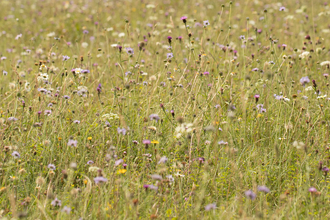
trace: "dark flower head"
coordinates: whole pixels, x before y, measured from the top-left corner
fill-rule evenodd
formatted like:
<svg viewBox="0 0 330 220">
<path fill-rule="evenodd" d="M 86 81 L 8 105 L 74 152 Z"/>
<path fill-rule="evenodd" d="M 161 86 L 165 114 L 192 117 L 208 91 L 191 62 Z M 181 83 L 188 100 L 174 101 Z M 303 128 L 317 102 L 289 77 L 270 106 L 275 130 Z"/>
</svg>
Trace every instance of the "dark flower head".
<svg viewBox="0 0 330 220">
<path fill-rule="evenodd" d="M 169 36 L 167 37 L 169 44 L 171 44 L 172 38 L 173 37 Z"/>
<path fill-rule="evenodd" d="M 184 24 L 186 24 L 187 16 L 182 16 L 180 19 L 182 20 Z"/>
</svg>

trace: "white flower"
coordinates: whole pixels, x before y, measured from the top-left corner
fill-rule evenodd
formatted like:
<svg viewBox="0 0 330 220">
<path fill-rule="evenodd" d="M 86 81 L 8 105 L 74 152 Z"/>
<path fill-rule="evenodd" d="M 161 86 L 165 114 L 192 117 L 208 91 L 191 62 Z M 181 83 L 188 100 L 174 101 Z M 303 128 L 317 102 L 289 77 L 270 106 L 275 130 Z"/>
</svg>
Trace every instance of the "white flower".
<svg viewBox="0 0 330 220">
<path fill-rule="evenodd" d="M 305 87 L 305 91 L 312 91 L 314 89 L 312 88 L 314 87 L 310 86 L 306 88 Z"/>
<path fill-rule="evenodd" d="M 90 166 L 92 167 L 89 167 L 89 172 L 95 172 L 99 170 L 100 168 L 94 166 Z"/>
<path fill-rule="evenodd" d="M 119 116 L 117 114 L 111 113 L 109 114 L 104 114 L 102 117 L 102 118 L 111 120 L 115 119 L 119 119 Z"/>
<path fill-rule="evenodd" d="M 121 33 L 120 34 L 119 32 L 118 37 L 124 37 L 125 35 L 125 33 L 123 32 Z"/>
<path fill-rule="evenodd" d="M 55 36 L 55 32 L 50 32 L 52 33 L 47 34 L 47 38 L 48 36 L 50 38 Z"/>
<path fill-rule="evenodd" d="M 88 43 L 86 42 L 84 42 L 80 45 L 84 48 L 87 48 L 88 47 Z"/>
<path fill-rule="evenodd" d="M 37 79 L 40 83 L 42 81 L 46 81 L 50 78 L 49 77 L 47 73 L 44 73 L 40 74 L 37 78 Z"/>
<path fill-rule="evenodd" d="M 304 59 L 308 57 L 310 53 L 311 52 L 306 51 L 304 52 L 298 56 L 300 57 L 298 58 Z"/>
<path fill-rule="evenodd" d="M 321 66 L 328 65 L 330 65 L 330 61 L 324 61 L 320 63 Z"/>
<path fill-rule="evenodd" d="M 318 96 L 317 99 L 323 99 L 327 97 L 327 95 L 322 95 L 324 96 Z"/>
<path fill-rule="evenodd" d="M 192 132 L 195 129 L 192 126 L 194 125 L 191 123 L 184 123 L 175 128 L 175 134 L 176 138 L 180 138 L 183 134 L 187 134 Z"/>
</svg>

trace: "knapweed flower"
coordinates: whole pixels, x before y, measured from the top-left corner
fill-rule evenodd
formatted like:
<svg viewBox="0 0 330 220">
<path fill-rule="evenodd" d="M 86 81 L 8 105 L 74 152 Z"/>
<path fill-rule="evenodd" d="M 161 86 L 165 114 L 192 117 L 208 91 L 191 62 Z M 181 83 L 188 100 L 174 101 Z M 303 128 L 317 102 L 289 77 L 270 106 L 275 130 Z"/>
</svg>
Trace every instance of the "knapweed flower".
<svg viewBox="0 0 330 220">
<path fill-rule="evenodd" d="M 251 190 L 247 190 L 249 191 L 245 191 L 245 196 L 250 199 L 253 200 L 257 199 L 256 198 L 256 194 Z"/>
<path fill-rule="evenodd" d="M 205 27 L 209 25 L 210 25 L 210 24 L 208 20 L 204 21 L 203 22 L 203 23 Z"/>
<path fill-rule="evenodd" d="M 308 76 L 304 76 L 306 77 L 302 77 L 300 80 L 300 83 L 303 84 L 301 85 L 305 87 L 306 84 L 310 82 L 310 78 L 309 80 Z"/>
<path fill-rule="evenodd" d="M 212 203 L 205 206 L 205 211 L 209 211 L 213 209 L 214 209 L 218 208 L 216 207 L 216 203 Z"/>
<path fill-rule="evenodd" d="M 284 11 L 285 10 L 285 6 L 284 8 L 283 6 L 279 8 L 279 11 Z"/>
<path fill-rule="evenodd" d="M 170 36 L 167 37 L 169 43 L 170 45 L 172 41 L 172 37 Z"/>
<path fill-rule="evenodd" d="M 145 144 L 145 147 L 148 148 L 148 145 L 151 144 L 151 141 L 146 139 L 147 140 L 143 140 L 142 143 Z"/>
<path fill-rule="evenodd" d="M 78 120 L 74 120 L 73 123 L 76 124 L 80 124 L 80 121 Z"/>
<path fill-rule="evenodd" d="M 318 192 L 316 188 L 312 187 L 311 187 L 307 190 L 312 193 L 317 193 Z"/>
<path fill-rule="evenodd" d="M 149 116 L 150 120 L 155 120 L 157 123 L 160 119 L 160 117 L 156 114 L 152 114 Z"/>
<path fill-rule="evenodd" d="M 258 186 L 258 191 L 268 193 L 270 192 L 270 189 L 268 187 L 264 186 Z"/>
<path fill-rule="evenodd" d="M 87 30 L 83 30 L 83 34 L 88 34 L 90 32 Z"/>
<path fill-rule="evenodd" d="M 134 54 L 134 50 L 130 47 L 126 48 L 125 47 L 127 54 L 132 56 Z"/>
<path fill-rule="evenodd" d="M 245 38 L 245 36 L 244 35 L 240 35 L 239 38 L 239 39 L 244 40 Z"/>
<path fill-rule="evenodd" d="M 187 18 L 187 16 L 182 16 L 180 19 L 182 20 L 184 24 L 186 24 Z"/>
<path fill-rule="evenodd" d="M 4 70 L 3 71 L 3 75 L 6 76 L 8 75 L 8 72 Z"/>
<path fill-rule="evenodd" d="M 167 59 L 169 59 L 173 58 L 173 53 L 167 53 Z"/>
<path fill-rule="evenodd" d="M 107 178 L 100 176 L 95 178 L 94 177 L 94 181 L 96 184 L 103 183 L 107 182 L 109 180 Z"/>
<path fill-rule="evenodd" d="M 120 159 L 115 161 L 115 166 L 117 166 L 124 162 L 123 159 Z"/>
<path fill-rule="evenodd" d="M 263 113 L 267 111 L 265 110 L 267 109 L 263 108 L 263 104 L 259 104 L 256 106 L 259 111 L 259 113 Z"/>
<path fill-rule="evenodd" d="M 53 164 L 49 164 L 47 167 L 51 170 L 55 170 L 56 168 L 57 167 Z"/>
<path fill-rule="evenodd" d="M 206 71 L 202 74 L 205 75 L 209 75 L 209 73 L 210 72 Z"/>
<path fill-rule="evenodd" d="M 256 98 L 256 103 L 257 103 L 260 97 L 260 96 L 261 95 L 257 94 L 255 95 L 254 96 L 255 100 Z"/>
<path fill-rule="evenodd" d="M 52 206 L 56 207 L 56 206 L 60 207 L 62 205 L 61 200 L 60 200 L 56 197 L 51 203 Z"/>
<path fill-rule="evenodd" d="M 218 142 L 218 145 L 228 145 L 228 142 L 226 142 L 222 140 Z"/>
<path fill-rule="evenodd" d="M 119 128 L 118 126 L 117 130 L 118 134 L 121 134 L 126 135 L 127 130 L 124 128 Z"/>
<path fill-rule="evenodd" d="M 63 57 L 62 61 L 66 61 L 70 59 L 70 57 L 66 55 L 63 55 Z"/>
<path fill-rule="evenodd" d="M 69 139 L 68 143 L 66 144 L 69 146 L 73 147 L 77 147 L 78 140 L 77 142 L 77 140 Z"/>
<path fill-rule="evenodd" d="M 16 151 L 13 151 L 13 153 L 11 155 L 15 158 L 17 159 L 20 158 L 20 154 Z"/>
<path fill-rule="evenodd" d="M 70 99 L 70 96 L 66 95 L 64 95 L 63 98 L 66 99 Z"/>
<path fill-rule="evenodd" d="M 91 160 L 90 160 L 86 163 L 89 165 L 93 164 L 95 163 Z"/>
<path fill-rule="evenodd" d="M 156 191 L 158 190 L 158 187 L 157 187 L 153 185 L 149 185 L 146 184 L 142 186 L 147 190 L 148 189 Z"/>
</svg>

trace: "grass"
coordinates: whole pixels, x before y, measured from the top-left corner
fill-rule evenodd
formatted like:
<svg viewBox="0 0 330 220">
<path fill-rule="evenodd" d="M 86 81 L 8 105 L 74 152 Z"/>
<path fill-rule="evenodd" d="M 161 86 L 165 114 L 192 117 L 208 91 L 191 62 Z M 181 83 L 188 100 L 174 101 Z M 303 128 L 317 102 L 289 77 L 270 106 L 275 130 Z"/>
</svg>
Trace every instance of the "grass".
<svg viewBox="0 0 330 220">
<path fill-rule="evenodd" d="M 179 1 L 169 0 L 149 2 L 124 0 L 75 1 L 17 1 L 1 0 L 0 40 L 1 70 L 0 113 L 1 160 L 0 165 L 0 215 L 2 219 L 213 219 L 329 219 L 329 106 L 329 66 L 328 17 L 330 6 L 322 1 L 215 1 Z"/>
</svg>

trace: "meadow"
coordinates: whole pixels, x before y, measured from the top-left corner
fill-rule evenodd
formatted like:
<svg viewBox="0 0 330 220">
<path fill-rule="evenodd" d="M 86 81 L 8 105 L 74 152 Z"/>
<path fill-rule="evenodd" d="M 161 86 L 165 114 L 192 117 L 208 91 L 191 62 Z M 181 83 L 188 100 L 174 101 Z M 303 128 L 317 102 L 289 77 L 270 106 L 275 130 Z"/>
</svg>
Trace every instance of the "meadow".
<svg viewBox="0 0 330 220">
<path fill-rule="evenodd" d="M 329 126 L 330 98 L 329 94 L 330 42 L 330 4 L 321 0 L 297 0 L 293 1 L 247 0 L 156 0 L 74 0 L 70 1 L 38 0 L 0 0 L 0 7 L 0 182 L 0 219 L 206 219 L 330 219 L 329 161 L 330 157 Z"/>
</svg>

